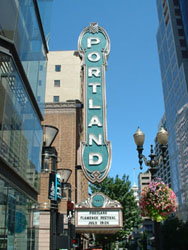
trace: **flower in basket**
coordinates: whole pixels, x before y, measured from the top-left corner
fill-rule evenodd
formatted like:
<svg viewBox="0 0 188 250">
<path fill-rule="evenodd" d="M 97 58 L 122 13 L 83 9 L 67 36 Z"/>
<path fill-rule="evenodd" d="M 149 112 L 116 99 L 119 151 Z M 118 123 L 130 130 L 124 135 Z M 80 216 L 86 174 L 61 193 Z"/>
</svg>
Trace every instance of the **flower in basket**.
<svg viewBox="0 0 188 250">
<path fill-rule="evenodd" d="M 164 220 L 172 213 L 176 211 L 176 207 L 177 205 L 176 200 L 176 196 L 172 189 L 167 185 L 163 182 L 159 180 L 152 180 L 149 185 L 148 185 L 143 189 L 141 193 L 141 197 L 139 202 L 139 206 L 141 210 L 141 215 L 144 216 L 149 217 L 154 221 L 160 222 Z"/>
</svg>

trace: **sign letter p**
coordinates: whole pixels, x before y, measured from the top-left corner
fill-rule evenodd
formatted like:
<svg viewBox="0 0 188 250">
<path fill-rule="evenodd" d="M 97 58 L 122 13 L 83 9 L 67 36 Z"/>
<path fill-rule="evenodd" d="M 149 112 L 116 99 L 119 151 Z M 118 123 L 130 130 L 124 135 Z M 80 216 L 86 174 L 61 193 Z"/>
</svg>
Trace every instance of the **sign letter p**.
<svg viewBox="0 0 188 250">
<path fill-rule="evenodd" d="M 87 40 L 87 48 L 91 48 L 91 45 L 95 45 L 100 43 L 100 39 L 97 37 L 88 37 Z"/>
</svg>

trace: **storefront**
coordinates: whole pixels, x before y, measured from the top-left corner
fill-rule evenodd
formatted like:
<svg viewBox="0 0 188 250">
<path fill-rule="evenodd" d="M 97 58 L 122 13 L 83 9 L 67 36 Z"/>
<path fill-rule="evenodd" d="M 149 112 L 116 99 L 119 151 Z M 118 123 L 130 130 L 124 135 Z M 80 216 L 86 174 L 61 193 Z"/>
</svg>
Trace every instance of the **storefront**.
<svg viewBox="0 0 188 250">
<path fill-rule="evenodd" d="M 33 209 L 35 206 L 35 202 L 25 194 L 23 192 L 19 191 L 8 182 L 0 177 L 0 249 L 8 249 L 10 250 L 15 249 L 19 250 L 24 249 L 36 249 L 37 247 L 36 245 L 38 241 L 38 228 L 33 225 L 37 225 L 35 217 L 36 219 L 35 213 Z"/>
</svg>

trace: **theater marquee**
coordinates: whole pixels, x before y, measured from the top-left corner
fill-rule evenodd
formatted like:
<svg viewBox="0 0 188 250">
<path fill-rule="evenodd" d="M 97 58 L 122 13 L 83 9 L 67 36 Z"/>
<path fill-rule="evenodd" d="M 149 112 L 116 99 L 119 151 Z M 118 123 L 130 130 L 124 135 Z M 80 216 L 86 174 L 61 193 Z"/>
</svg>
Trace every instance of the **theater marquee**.
<svg viewBox="0 0 188 250">
<path fill-rule="evenodd" d="M 117 201 L 111 200 L 110 198 L 106 196 L 102 193 L 95 193 L 90 197 L 86 200 L 78 204 L 76 204 L 75 211 L 75 223 L 77 232 L 82 232 L 103 233 L 107 233 L 111 234 L 116 232 L 122 229 L 123 225 L 122 211 L 122 207 L 120 203 Z"/>
<path fill-rule="evenodd" d="M 106 124 L 106 104 L 105 81 L 105 72 L 107 64 L 107 60 L 110 50 L 110 41 L 106 31 L 95 23 L 91 23 L 91 25 L 83 30 L 79 38 L 78 45 L 79 53 L 82 59 L 85 79 L 84 80 L 84 113 L 85 127 L 84 140 L 81 145 L 82 151 L 82 168 L 88 180 L 93 183 L 99 183 L 103 181 L 109 172 L 111 161 L 111 146 L 109 141 L 107 141 Z"/>
</svg>

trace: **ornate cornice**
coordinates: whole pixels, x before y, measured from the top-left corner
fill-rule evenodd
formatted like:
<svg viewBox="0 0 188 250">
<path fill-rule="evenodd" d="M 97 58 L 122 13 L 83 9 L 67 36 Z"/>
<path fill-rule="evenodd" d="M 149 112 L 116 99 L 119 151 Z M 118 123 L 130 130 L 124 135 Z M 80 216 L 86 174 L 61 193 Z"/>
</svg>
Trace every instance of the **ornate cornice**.
<svg viewBox="0 0 188 250">
<path fill-rule="evenodd" d="M 71 101 L 61 102 L 57 102 L 55 103 L 51 102 L 45 103 L 45 110 L 61 110 L 70 109 L 68 110 L 73 109 L 79 109 L 83 108 L 83 104 L 78 100 L 69 100 Z"/>
</svg>

